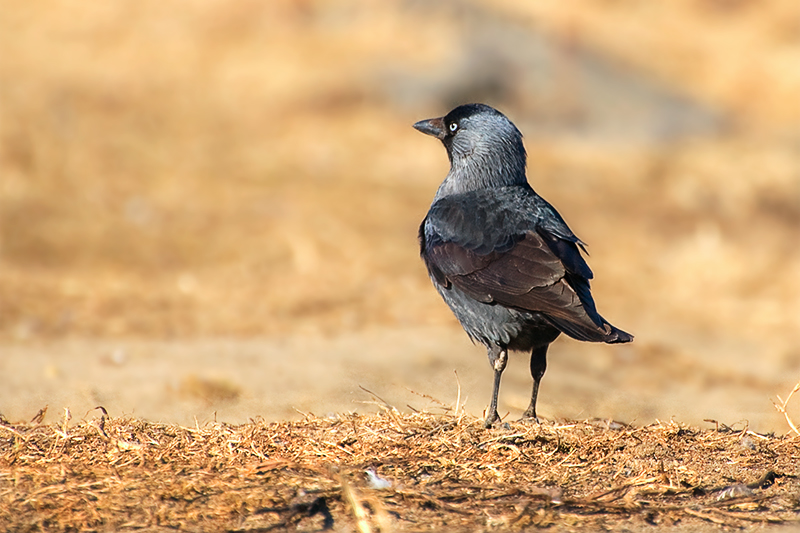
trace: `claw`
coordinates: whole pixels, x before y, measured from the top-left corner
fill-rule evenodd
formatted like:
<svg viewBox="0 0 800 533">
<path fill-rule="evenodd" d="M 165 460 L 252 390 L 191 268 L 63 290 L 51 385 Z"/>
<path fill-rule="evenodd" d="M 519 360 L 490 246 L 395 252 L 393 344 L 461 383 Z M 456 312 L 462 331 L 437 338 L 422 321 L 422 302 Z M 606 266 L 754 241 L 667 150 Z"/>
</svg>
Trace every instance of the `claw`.
<svg viewBox="0 0 800 533">
<path fill-rule="evenodd" d="M 541 424 L 541 422 L 535 412 L 530 412 L 526 410 L 520 419 L 520 421 L 525 422 L 532 421 L 536 423 L 537 424 Z"/>
<path fill-rule="evenodd" d="M 497 411 L 495 411 L 490 413 L 487 417 L 484 422 L 484 427 L 487 429 L 492 428 L 495 423 L 501 422 L 501 419 Z"/>
</svg>

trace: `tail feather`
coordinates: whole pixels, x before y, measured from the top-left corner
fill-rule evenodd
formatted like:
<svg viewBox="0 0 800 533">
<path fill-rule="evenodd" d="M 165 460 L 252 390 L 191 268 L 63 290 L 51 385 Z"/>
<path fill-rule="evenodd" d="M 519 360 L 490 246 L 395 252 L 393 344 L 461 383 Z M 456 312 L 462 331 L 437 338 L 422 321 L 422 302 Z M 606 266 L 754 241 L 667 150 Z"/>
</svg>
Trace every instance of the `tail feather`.
<svg viewBox="0 0 800 533">
<path fill-rule="evenodd" d="M 606 324 L 612 328 L 612 333 L 603 341 L 610 344 L 633 342 L 631 341 L 635 340 L 633 335 L 606 323 Z"/>
<path fill-rule="evenodd" d="M 587 320 L 585 323 L 579 323 L 564 319 L 547 315 L 546 319 L 555 327 L 567 335 L 578 340 L 589 342 L 603 342 L 611 344 L 620 343 L 627 343 L 633 341 L 634 337 L 630 334 L 613 326 L 603 319 L 601 328 Z"/>
</svg>

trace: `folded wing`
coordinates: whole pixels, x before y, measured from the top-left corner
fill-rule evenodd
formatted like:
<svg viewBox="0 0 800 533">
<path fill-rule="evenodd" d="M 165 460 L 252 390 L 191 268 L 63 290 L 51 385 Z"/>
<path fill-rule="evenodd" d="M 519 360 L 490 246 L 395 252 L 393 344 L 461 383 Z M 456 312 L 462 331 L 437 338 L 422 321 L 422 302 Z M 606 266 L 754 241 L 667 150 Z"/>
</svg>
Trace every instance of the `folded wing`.
<svg viewBox="0 0 800 533">
<path fill-rule="evenodd" d="M 420 229 L 421 253 L 431 275 L 437 282 L 447 288 L 455 286 L 476 300 L 489 304 L 494 303 L 526 311 L 540 313 L 558 329 L 570 336 L 583 341 L 626 342 L 632 339 L 630 335 L 612 326 L 597 313 L 589 285 L 592 274 L 578 247 L 581 243 L 565 225 L 553 231 L 536 223 L 536 210 L 521 213 L 517 204 L 512 211 L 504 213 L 503 208 L 508 202 L 495 202 L 493 198 L 476 202 L 474 197 L 468 202 L 446 202 L 441 206 L 434 205 Z M 461 209 L 460 203 L 471 205 L 471 213 Z M 492 230 L 483 232 L 481 226 Z"/>
</svg>

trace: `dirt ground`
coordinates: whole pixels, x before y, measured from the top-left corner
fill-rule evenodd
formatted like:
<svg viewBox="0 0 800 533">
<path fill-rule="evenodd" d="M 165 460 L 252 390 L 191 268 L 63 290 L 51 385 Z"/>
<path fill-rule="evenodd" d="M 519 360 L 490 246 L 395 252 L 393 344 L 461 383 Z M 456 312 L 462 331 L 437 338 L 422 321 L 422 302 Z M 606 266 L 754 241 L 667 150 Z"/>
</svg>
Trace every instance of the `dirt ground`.
<svg viewBox="0 0 800 533">
<path fill-rule="evenodd" d="M 301 419 L 304 412 L 322 416 L 332 413 L 371 413 L 377 410 L 365 388 L 405 411 L 427 409 L 433 405 L 423 394 L 446 404 L 454 403 L 461 388 L 461 403 L 472 416 L 481 416 L 490 398 L 492 376 L 483 347 L 473 346 L 459 328 L 434 327 L 364 331 L 335 337 L 307 336 L 285 339 L 194 341 L 71 341 L 33 345 L 5 345 L 0 370 L 0 404 L 7 419 L 26 421 L 48 404 L 48 420 L 58 419 L 66 406 L 80 419 L 101 404 L 114 416 L 134 416 L 149 420 L 190 425 L 212 421 L 243 423 L 257 416 L 272 421 Z M 587 345 L 563 339 L 554 344 L 540 395 L 539 413 L 546 418 L 575 419 L 602 417 L 639 425 L 674 420 L 704 428 L 715 427 L 707 419 L 761 432 L 786 433 L 790 428 L 772 404 L 778 394 L 784 399 L 793 386 L 780 371 L 754 375 L 744 349 L 716 352 L 698 342 L 697 351 L 716 354 L 697 361 L 685 356 L 659 357 L 658 346 L 646 348 Z M 514 354 L 504 376 L 500 398 L 500 413 L 515 421 L 528 405 L 531 382 L 524 354 Z M 799 405 L 789 404 L 789 414 L 798 418 Z"/>
<path fill-rule="evenodd" d="M 695 425 L 710 417 L 767 431 L 787 430 L 770 401 L 800 380 L 800 195 L 800 153 L 797 149 L 798 104 L 786 92 L 799 90 L 800 44 L 788 25 L 799 17 L 794 3 L 774 0 L 754 10 L 746 3 L 678 2 L 659 7 L 590 1 L 573 8 L 466 3 L 461 10 L 399 2 L 378 4 L 297 2 L 208 4 L 177 13 L 155 2 L 120 3 L 116 9 L 84 6 L 80 16 L 55 1 L 48 10 L 14 3 L 3 8 L 0 70 L 0 110 L 0 412 L 13 420 L 27 420 L 44 405 L 84 413 L 102 402 L 113 413 L 186 424 L 197 419 L 242 422 L 256 415 L 273 420 L 363 408 L 359 384 L 389 397 L 399 406 L 413 401 L 406 388 L 451 400 L 460 376 L 470 414 L 481 415 L 489 392 L 485 354 L 470 345 L 431 287 L 417 254 L 416 229 L 447 166 L 443 148 L 409 127 L 415 120 L 447 111 L 452 100 L 485 99 L 505 110 L 526 133 L 530 180 L 589 245 L 598 309 L 613 322 L 637 335 L 631 347 L 601 347 L 560 340 L 553 349 L 541 399 L 544 416 L 613 418 L 645 424 L 672 418 Z M 513 360 L 503 385 L 502 407 L 514 417 L 525 404 L 529 382 L 522 361 Z M 636 21 L 648 21 L 693 37 L 679 42 L 658 31 L 641 33 Z M 753 71 L 767 79 L 753 99 Z M 713 22 L 714 39 L 696 30 Z M 415 35 L 424 48 L 394 36 Z"/>
</svg>

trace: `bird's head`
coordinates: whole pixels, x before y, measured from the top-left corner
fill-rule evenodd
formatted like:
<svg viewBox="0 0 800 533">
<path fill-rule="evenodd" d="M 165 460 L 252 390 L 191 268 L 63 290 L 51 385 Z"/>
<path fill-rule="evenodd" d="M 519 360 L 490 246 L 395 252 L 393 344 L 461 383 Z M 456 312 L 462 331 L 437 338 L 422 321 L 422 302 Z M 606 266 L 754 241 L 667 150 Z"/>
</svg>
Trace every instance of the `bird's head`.
<svg viewBox="0 0 800 533">
<path fill-rule="evenodd" d="M 417 122 L 413 127 L 417 130 L 440 139 L 446 148 L 451 165 L 451 171 L 448 178 L 460 182 L 457 188 L 465 190 L 495 186 L 501 186 L 527 183 L 525 176 L 526 155 L 521 133 L 507 117 L 492 107 L 482 104 L 465 104 L 457 107 L 442 117 Z"/>
</svg>

